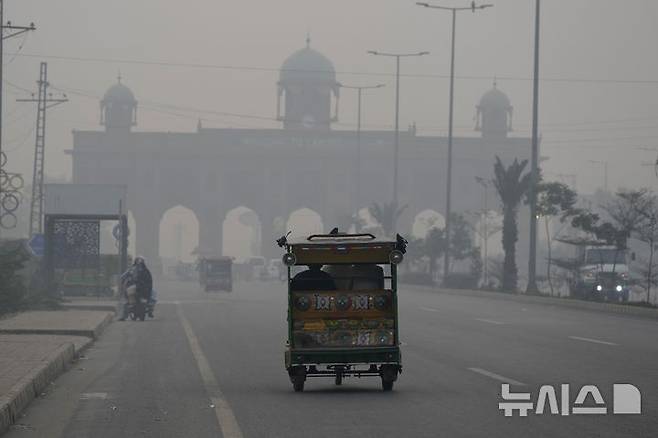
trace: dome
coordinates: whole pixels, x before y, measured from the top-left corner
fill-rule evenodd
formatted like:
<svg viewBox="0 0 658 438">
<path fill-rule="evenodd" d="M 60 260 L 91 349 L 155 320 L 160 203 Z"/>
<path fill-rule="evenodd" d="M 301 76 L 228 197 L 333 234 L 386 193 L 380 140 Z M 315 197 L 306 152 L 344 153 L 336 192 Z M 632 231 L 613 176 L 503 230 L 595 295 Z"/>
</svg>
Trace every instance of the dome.
<svg viewBox="0 0 658 438">
<path fill-rule="evenodd" d="M 137 115 L 137 102 L 132 91 L 128 87 L 121 83 L 120 75 L 117 82 L 106 91 L 100 103 L 101 113 L 101 125 L 105 126 L 107 130 L 129 130 L 137 124 L 136 113 Z"/>
<path fill-rule="evenodd" d="M 307 39 L 307 46 L 297 51 L 288 57 L 284 62 L 281 68 L 280 81 L 283 83 L 305 81 L 310 81 L 330 83 L 333 86 L 336 82 L 336 75 L 334 67 L 331 61 L 325 56 L 319 52 L 311 48 Z"/>
<path fill-rule="evenodd" d="M 510 100 L 507 95 L 498 89 L 494 83 L 494 88 L 486 92 L 482 97 L 478 106 L 483 109 L 500 109 L 507 110 L 511 108 L 511 104 Z"/>
<path fill-rule="evenodd" d="M 128 87 L 121 83 L 120 78 L 118 82 L 111 86 L 106 92 L 103 98 L 103 102 L 112 102 L 135 103 L 136 101 L 133 93 Z"/>
</svg>

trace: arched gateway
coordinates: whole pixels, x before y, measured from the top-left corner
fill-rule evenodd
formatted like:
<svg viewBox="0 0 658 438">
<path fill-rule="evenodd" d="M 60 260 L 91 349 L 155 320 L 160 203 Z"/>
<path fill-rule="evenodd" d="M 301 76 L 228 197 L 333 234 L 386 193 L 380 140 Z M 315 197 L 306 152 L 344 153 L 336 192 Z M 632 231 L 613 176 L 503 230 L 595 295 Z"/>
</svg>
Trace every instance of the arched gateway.
<svg viewBox="0 0 658 438">
<path fill-rule="evenodd" d="M 128 185 L 128 205 L 135 218 L 137 252 L 152 259 L 157 258 L 159 250 L 159 224 L 163 214 L 173 206 L 180 205 L 192 210 L 199 222 L 199 251 L 220 253 L 223 246 L 222 225 L 228 212 L 240 206 L 246 206 L 258 215 L 261 227 L 261 254 L 267 257 L 279 254 L 273 244 L 275 229 L 294 211 L 305 208 L 317 213 L 328 230 L 354 212 L 375 202 L 389 202 L 392 195 L 393 137 L 392 131 L 363 131 L 361 137 L 362 168 L 355 169 L 356 132 L 331 130 L 339 88 L 331 62 L 307 44 L 284 63 L 278 84 L 280 97 L 284 99 L 281 129 L 207 129 L 200 126 L 193 132 L 140 132 L 134 130 L 138 105 L 132 91 L 120 81 L 109 89 L 101 103 L 103 131 L 73 131 L 73 179 L 75 183 Z M 481 136 L 454 139 L 454 212 L 481 209 L 481 187 L 474 177 L 490 178 L 495 154 L 506 160 L 529 156 L 529 138 L 509 138 L 511 105 L 497 88 L 493 100 L 489 92 L 479 107 Z M 420 212 L 428 209 L 443 212 L 447 138 L 418 136 L 414 129 L 400 133 L 399 200 L 408 206 L 398 225 L 400 232 L 410 232 L 414 218 Z M 360 181 L 362 205 L 355 205 L 354 193 L 357 177 Z M 326 74 L 317 71 L 322 66 Z"/>
</svg>

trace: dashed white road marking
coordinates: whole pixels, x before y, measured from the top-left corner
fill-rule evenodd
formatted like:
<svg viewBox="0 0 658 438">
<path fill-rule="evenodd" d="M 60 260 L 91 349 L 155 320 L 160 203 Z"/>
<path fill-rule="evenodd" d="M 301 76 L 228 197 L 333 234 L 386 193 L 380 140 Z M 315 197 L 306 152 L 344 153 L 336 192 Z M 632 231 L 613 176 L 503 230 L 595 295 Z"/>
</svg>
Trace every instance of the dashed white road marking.
<svg viewBox="0 0 658 438">
<path fill-rule="evenodd" d="M 619 344 L 595 339 L 582 337 L 574 336 L 569 336 L 570 339 L 599 344 L 605 345 L 616 346 Z"/>
<path fill-rule="evenodd" d="M 505 323 L 497 321 L 488 319 L 475 318 L 475 320 L 486 323 L 497 325 L 502 325 Z"/>
<path fill-rule="evenodd" d="M 108 398 L 108 394 L 105 392 L 93 392 L 89 393 L 82 393 L 80 396 L 80 400 L 105 400 Z"/>
<path fill-rule="evenodd" d="M 499 381 L 505 383 L 511 384 L 519 386 L 525 386 L 525 383 L 491 372 L 480 368 L 468 368 L 468 370 L 472 371 L 479 374 L 486 376 Z"/>
<path fill-rule="evenodd" d="M 420 310 L 422 310 L 430 312 L 438 312 L 438 310 L 433 308 L 425 307 L 420 307 Z"/>
<path fill-rule="evenodd" d="M 177 305 L 177 312 L 180 319 L 190 347 L 198 367 L 201 377 L 209 397 L 224 438 L 243 438 L 242 433 L 234 414 L 228 402 L 223 395 L 216 378 L 213 373 L 209 363 L 189 322 L 183 313 L 180 305 Z"/>
</svg>

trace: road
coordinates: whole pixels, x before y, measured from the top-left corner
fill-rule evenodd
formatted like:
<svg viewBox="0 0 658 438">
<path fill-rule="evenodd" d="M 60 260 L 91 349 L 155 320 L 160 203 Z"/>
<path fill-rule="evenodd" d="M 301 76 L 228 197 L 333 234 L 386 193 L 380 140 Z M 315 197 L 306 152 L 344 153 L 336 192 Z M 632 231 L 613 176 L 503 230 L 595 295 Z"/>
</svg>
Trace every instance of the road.
<svg viewBox="0 0 658 438">
<path fill-rule="evenodd" d="M 382 393 L 379 378 L 348 379 L 338 388 L 331 379 L 308 380 L 304 393 L 294 393 L 282 364 L 285 335 L 285 292 L 282 282 L 237 283 L 234 293 L 202 293 L 194 283 L 158 283 L 160 301 L 155 319 L 147 322 L 117 322 L 111 325 L 101 339 L 31 407 L 6 437 L 296 437 L 655 437 L 658 429 L 658 321 L 494 299 L 432 293 L 403 287 L 400 293 L 400 318 L 404 370 L 392 393 Z M 499 408 L 502 381 L 514 383 L 511 390 L 531 392 L 534 401 L 541 385 L 555 385 L 560 401 L 560 384 L 569 384 L 571 404 L 582 385 L 597 385 L 607 403 L 608 415 L 537 415 L 505 417 Z M 642 391 L 642 415 L 612 415 L 612 384 L 632 383 Z"/>
</svg>

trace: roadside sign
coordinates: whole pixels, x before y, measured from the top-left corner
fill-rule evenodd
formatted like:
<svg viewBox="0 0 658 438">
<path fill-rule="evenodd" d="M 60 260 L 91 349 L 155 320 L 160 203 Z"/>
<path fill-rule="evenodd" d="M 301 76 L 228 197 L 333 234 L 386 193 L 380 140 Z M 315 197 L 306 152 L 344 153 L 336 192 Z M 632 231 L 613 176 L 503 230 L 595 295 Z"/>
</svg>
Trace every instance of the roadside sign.
<svg viewBox="0 0 658 438">
<path fill-rule="evenodd" d="M 44 257 L 45 247 L 45 240 L 43 234 L 35 234 L 28 240 L 28 247 L 33 254 L 34 255 L 40 257 Z"/>
</svg>

